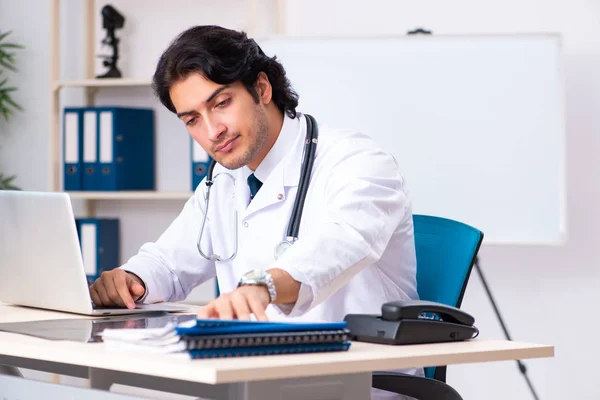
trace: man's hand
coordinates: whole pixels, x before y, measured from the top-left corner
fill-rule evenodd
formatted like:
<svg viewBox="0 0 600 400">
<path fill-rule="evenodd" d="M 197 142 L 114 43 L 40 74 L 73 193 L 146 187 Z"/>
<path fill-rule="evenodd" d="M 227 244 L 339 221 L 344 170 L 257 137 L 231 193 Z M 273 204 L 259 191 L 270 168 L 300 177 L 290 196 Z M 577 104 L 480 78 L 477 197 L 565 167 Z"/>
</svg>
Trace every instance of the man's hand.
<svg viewBox="0 0 600 400">
<path fill-rule="evenodd" d="M 89 288 L 91 297 L 95 305 L 108 306 L 123 306 L 131 309 L 135 308 L 135 301 L 142 297 L 145 293 L 145 289 L 141 280 L 135 275 L 118 268 L 110 271 L 104 271 L 101 275 Z"/>
<path fill-rule="evenodd" d="M 265 310 L 270 302 L 270 297 L 267 288 L 263 286 L 253 286 L 247 285 L 238 287 L 235 291 L 228 293 L 222 295 L 205 306 L 199 312 L 197 317 L 201 319 L 216 318 L 226 320 L 231 319 L 250 320 L 250 313 L 254 314 L 257 319 L 261 321 L 268 321 Z"/>
</svg>

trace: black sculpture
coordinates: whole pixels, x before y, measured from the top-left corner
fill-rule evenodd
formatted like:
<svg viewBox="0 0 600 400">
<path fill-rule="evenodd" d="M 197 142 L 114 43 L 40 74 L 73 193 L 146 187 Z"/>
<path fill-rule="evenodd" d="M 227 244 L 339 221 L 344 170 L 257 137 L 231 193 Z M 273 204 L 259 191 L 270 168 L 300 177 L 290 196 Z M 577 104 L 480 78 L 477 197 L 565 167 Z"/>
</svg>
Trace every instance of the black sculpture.
<svg viewBox="0 0 600 400">
<path fill-rule="evenodd" d="M 101 12 L 103 23 L 103 28 L 106 29 L 107 33 L 106 37 L 102 40 L 102 44 L 112 47 L 113 51 L 113 55 L 101 55 L 98 57 L 105 58 L 103 65 L 110 68 L 105 74 L 96 76 L 99 78 L 120 78 L 122 75 L 117 66 L 117 62 L 119 58 L 119 40 L 115 35 L 115 30 L 118 29 L 123 28 L 125 19 L 119 12 L 110 5 L 107 5 L 102 8 Z"/>
</svg>

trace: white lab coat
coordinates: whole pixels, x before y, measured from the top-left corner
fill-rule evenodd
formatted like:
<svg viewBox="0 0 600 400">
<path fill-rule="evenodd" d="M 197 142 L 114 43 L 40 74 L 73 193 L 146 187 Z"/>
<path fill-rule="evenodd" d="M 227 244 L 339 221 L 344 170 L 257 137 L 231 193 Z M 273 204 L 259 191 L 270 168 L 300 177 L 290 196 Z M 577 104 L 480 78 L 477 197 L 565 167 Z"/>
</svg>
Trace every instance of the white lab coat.
<svg viewBox="0 0 600 400">
<path fill-rule="evenodd" d="M 298 187 L 306 130 L 305 117 L 300 114 L 295 120 L 286 116 L 279 138 L 254 175 L 263 181 L 263 186 L 252 201 L 246 179 L 251 172 L 246 166 L 232 172 L 216 165 L 215 173 L 231 173 L 235 179 L 235 185 L 226 175 L 217 177 L 211 190 L 207 220 L 201 243 L 203 252 L 229 256 L 236 249 L 233 228 L 237 209 L 238 242 L 236 258 L 228 262 L 211 262 L 200 256 L 196 244 L 205 207 L 204 194 L 206 188 L 203 181 L 175 220 L 157 241 L 145 244 L 122 268 L 138 275 L 145 283 L 147 289 L 143 302 L 181 301 L 200 283 L 217 276 L 221 292 L 234 291 L 241 275 L 252 269 L 281 268 L 302 284 L 298 300 L 294 305 L 269 306 L 266 311 L 271 318 L 341 321 L 347 313 L 380 313 L 382 304 L 388 301 L 419 298 L 416 291 L 416 267 L 411 204 L 405 183 L 395 159 L 383 150 L 367 135 L 347 130 L 338 130 L 319 125 L 318 145 L 308 192 L 303 210 L 298 241 L 278 259 L 274 259 L 275 246 L 284 238 Z"/>
</svg>

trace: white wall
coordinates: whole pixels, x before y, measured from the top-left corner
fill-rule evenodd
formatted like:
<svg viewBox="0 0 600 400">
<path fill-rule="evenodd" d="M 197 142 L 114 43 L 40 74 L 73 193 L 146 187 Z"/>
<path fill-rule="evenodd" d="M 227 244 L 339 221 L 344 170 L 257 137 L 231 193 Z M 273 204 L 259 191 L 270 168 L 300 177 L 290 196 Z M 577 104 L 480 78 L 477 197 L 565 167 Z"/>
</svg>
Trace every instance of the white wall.
<svg viewBox="0 0 600 400">
<path fill-rule="evenodd" d="M 568 243 L 563 247 L 483 247 L 481 254 L 482 265 L 513 338 L 519 340 L 556 344 L 555 359 L 526 361 L 533 384 L 543 400 L 556 400 L 565 398 L 596 399 L 600 397 L 600 387 L 595 380 L 595 357 L 600 355 L 596 332 L 600 326 L 590 305 L 596 304 L 596 288 L 600 286 L 599 256 L 595 250 L 600 233 L 599 149 L 598 144 L 600 81 L 597 72 L 600 68 L 600 3 L 586 0 L 515 0 L 493 1 L 459 0 L 451 2 L 435 0 L 413 2 L 392 0 L 287 0 L 286 33 L 293 35 L 363 35 L 404 34 L 409 28 L 426 27 L 437 33 L 490 33 L 559 32 L 564 35 L 564 43 L 568 137 Z M 21 87 L 17 97 L 29 112 L 17 116 L 8 129 L 0 124 L 0 170 L 18 173 L 20 185 L 27 189 L 47 189 L 47 142 L 45 129 L 48 119 L 48 50 L 46 42 L 40 40 L 48 30 L 48 2 L 0 0 L 0 29 L 13 28 L 15 38 L 29 47 L 20 58 L 24 72 L 14 81 Z M 246 28 L 246 2 L 239 0 L 215 1 L 180 0 L 167 3 L 161 0 L 119 0 L 111 3 L 127 16 L 127 28 L 118 34 L 123 40 L 123 72 L 132 76 L 145 76 L 151 73 L 157 56 L 174 34 L 193 24 L 214 23 L 237 28 Z M 449 382 L 467 399 L 530 399 L 528 389 L 513 362 L 449 367 Z M 124 252 L 130 256 L 143 241 L 152 239 L 165 227 L 182 204 L 175 202 L 121 202 L 100 204 L 99 215 L 118 215 L 124 222 Z M 462 307 L 474 315 L 483 338 L 502 338 L 502 332 L 475 272 Z M 81 5 L 77 1 L 69 0 L 63 14 L 70 17 L 72 25 L 64 25 L 63 41 L 78 50 L 82 43 Z M 165 166 L 173 158 L 164 149 L 177 153 L 185 150 L 184 131 L 174 125 L 171 131 L 158 139 Z M 255 22 L 256 32 L 267 33 L 274 31 L 272 3 L 261 2 Z M 75 50 L 63 56 L 63 77 L 74 78 L 83 72 L 82 53 Z M 160 180 L 163 187 L 176 190 L 187 181 L 175 172 L 170 172 Z M 99 101 L 116 101 L 121 95 L 144 96 L 140 91 L 131 94 L 114 91 L 100 93 Z M 77 95 L 67 95 L 64 102 L 72 101 Z"/>
</svg>

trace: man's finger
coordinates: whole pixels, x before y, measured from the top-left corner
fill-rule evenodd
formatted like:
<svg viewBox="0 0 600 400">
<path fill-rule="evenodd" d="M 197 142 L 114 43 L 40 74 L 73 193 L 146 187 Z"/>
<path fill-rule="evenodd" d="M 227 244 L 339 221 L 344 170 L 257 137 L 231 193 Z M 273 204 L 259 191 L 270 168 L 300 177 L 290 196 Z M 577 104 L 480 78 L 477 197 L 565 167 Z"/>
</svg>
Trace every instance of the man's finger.
<svg viewBox="0 0 600 400">
<path fill-rule="evenodd" d="M 123 301 L 118 293 L 113 280 L 112 274 L 107 274 L 103 278 L 103 282 L 108 296 L 113 304 L 120 306 L 124 306 Z"/>
<path fill-rule="evenodd" d="M 100 305 L 109 306 L 114 304 L 110 299 L 107 293 L 103 278 L 102 277 L 98 279 L 97 279 L 94 285 L 95 285 L 96 290 L 101 300 Z"/>
<path fill-rule="evenodd" d="M 204 319 L 213 318 L 217 316 L 216 314 L 216 310 L 214 304 L 214 302 L 212 302 L 207 305 L 201 308 L 198 313 L 197 316 L 198 319 Z"/>
<path fill-rule="evenodd" d="M 224 320 L 229 320 L 233 319 L 233 308 L 231 303 L 230 296 L 222 296 L 215 301 L 215 306 L 218 318 Z"/>
<path fill-rule="evenodd" d="M 130 293 L 136 298 L 133 300 L 136 300 L 143 296 L 143 295 L 145 291 L 144 287 L 134 280 L 132 278 L 130 281 Z"/>
<path fill-rule="evenodd" d="M 268 317 L 267 317 L 265 312 L 265 308 L 263 304 L 260 300 L 259 297 L 254 294 L 249 294 L 247 297 L 249 307 L 251 311 L 259 321 L 268 321 Z"/>
<path fill-rule="evenodd" d="M 124 304 L 128 309 L 135 309 L 135 304 L 128 287 L 126 279 L 126 273 L 114 273 L 113 276 L 113 283 L 120 298 Z"/>
<path fill-rule="evenodd" d="M 89 289 L 91 298 L 94 304 L 99 305 L 103 304 L 102 303 L 100 298 L 95 288 L 95 284 L 92 284 Z"/>
<path fill-rule="evenodd" d="M 129 272 L 125 273 L 127 284 L 128 284 L 130 293 L 135 301 L 144 295 L 146 289 L 138 276 Z"/>
<path fill-rule="evenodd" d="M 247 297 L 243 294 L 239 292 L 235 292 L 231 297 L 231 301 L 234 315 L 237 319 L 242 320 L 250 320 L 250 309 L 249 309 Z"/>
</svg>

